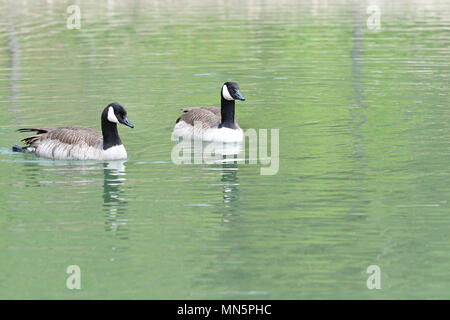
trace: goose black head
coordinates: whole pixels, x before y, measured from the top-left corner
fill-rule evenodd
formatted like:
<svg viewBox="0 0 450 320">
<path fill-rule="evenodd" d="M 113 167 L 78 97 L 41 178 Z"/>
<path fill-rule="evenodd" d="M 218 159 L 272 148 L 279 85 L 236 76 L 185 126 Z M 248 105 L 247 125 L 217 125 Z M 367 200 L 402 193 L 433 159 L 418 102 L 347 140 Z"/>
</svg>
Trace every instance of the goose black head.
<svg viewBox="0 0 450 320">
<path fill-rule="evenodd" d="M 222 88 L 221 94 L 223 98 L 230 101 L 237 100 L 245 101 L 245 99 L 242 95 L 239 88 L 238 84 L 234 82 L 225 82 Z"/>
<path fill-rule="evenodd" d="M 112 102 L 114 103 L 111 103 L 105 108 L 104 113 L 106 116 L 107 121 L 118 124 L 119 123 L 123 124 L 131 128 L 134 128 L 134 124 L 133 126 L 129 121 L 127 117 L 127 112 L 125 108 L 120 104 L 116 102 Z"/>
</svg>

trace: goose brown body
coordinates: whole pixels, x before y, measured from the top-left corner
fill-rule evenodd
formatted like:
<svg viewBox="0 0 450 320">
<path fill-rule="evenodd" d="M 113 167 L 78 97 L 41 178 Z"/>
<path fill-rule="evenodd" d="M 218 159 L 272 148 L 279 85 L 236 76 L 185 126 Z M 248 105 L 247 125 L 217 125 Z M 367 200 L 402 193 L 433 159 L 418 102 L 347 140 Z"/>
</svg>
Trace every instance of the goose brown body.
<svg viewBox="0 0 450 320">
<path fill-rule="evenodd" d="M 89 128 L 78 126 L 70 126 L 55 128 L 26 128 L 17 130 L 20 132 L 34 132 L 34 135 L 27 137 L 21 140 L 26 144 L 25 149 L 34 152 L 37 156 L 60 160 L 114 160 L 127 158 L 127 153 L 122 143 L 117 130 L 117 124 L 120 123 L 128 126 L 132 128 L 134 127 L 128 120 L 126 110 L 118 103 L 110 103 L 103 111 L 101 116 L 102 134 Z M 16 146 L 16 150 L 24 149 Z"/>
<path fill-rule="evenodd" d="M 79 126 L 66 126 L 68 127 L 52 128 L 26 128 L 17 130 L 20 132 L 36 132 L 36 135 L 35 135 L 22 139 L 29 147 L 38 148 L 43 142 L 51 140 L 70 146 L 74 146 L 77 144 L 85 144 L 88 146 L 99 148 L 103 146 L 103 139 L 102 134 L 92 129 Z"/>
<path fill-rule="evenodd" d="M 182 109 L 183 113 L 176 121 L 172 135 L 172 140 L 177 140 L 181 137 L 185 139 L 193 139 L 206 141 L 229 142 L 241 142 L 244 136 L 243 132 L 238 123 L 235 117 L 235 100 L 239 100 L 244 101 L 245 99 L 240 92 L 238 84 L 233 82 L 227 82 L 222 86 L 221 93 L 221 107 L 193 107 Z"/>
<path fill-rule="evenodd" d="M 220 125 L 221 121 L 221 108 L 212 106 L 210 107 L 192 107 L 181 109 L 185 113 L 177 119 L 176 123 L 183 121 L 193 126 L 195 122 L 201 122 L 203 128 L 216 128 Z M 236 118 L 234 121 L 237 128 L 239 128 L 239 124 Z"/>
<path fill-rule="evenodd" d="M 102 134 L 91 129 L 78 126 L 69 126 L 71 127 L 50 128 L 20 129 L 21 132 L 28 132 L 35 131 L 35 135 L 23 139 L 27 147 L 33 148 L 37 156 L 42 157 L 60 160 L 86 160 L 90 159 L 103 160 L 107 160 L 122 159 L 128 157 L 123 145 L 117 146 L 112 150 L 103 150 L 103 139 Z"/>
</svg>

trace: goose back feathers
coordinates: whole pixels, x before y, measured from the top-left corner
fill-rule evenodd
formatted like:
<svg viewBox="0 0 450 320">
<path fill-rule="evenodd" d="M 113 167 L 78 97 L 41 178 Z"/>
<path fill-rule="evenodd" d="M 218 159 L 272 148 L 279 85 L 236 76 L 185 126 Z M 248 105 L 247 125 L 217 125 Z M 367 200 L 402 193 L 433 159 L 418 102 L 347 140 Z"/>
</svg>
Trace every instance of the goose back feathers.
<svg viewBox="0 0 450 320">
<path fill-rule="evenodd" d="M 221 109 L 218 107 L 188 107 L 181 110 L 185 113 L 177 119 L 176 123 L 183 121 L 193 126 L 196 121 L 201 122 L 201 125 L 205 128 L 215 128 L 219 126 L 221 122 Z M 239 128 L 237 119 L 233 119 L 237 128 Z"/>
</svg>

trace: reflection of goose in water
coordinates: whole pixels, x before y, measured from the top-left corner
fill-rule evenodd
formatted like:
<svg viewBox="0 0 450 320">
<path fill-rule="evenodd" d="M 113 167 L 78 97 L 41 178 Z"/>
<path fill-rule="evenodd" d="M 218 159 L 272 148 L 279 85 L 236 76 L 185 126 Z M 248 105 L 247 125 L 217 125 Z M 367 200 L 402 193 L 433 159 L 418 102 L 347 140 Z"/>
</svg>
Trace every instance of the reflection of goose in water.
<svg viewBox="0 0 450 320">
<path fill-rule="evenodd" d="M 104 174 L 103 195 L 106 224 L 106 231 L 110 231 L 124 239 L 128 239 L 127 230 L 126 226 L 129 220 L 125 217 L 125 213 L 127 210 L 127 202 L 123 197 L 123 193 L 122 186 L 124 181 L 126 181 L 125 164 L 126 161 L 110 161 L 104 163 Z"/>
<path fill-rule="evenodd" d="M 33 156 L 28 160 L 14 160 L 15 163 L 23 165 L 23 169 L 26 173 L 24 182 L 29 186 L 62 185 L 70 187 L 78 187 L 82 188 L 102 185 L 101 184 L 101 180 L 91 174 L 100 169 L 102 164 L 97 161 L 85 161 L 81 162 L 65 161 L 57 161 L 38 158 L 37 159 Z"/>
<path fill-rule="evenodd" d="M 226 208 L 232 207 L 233 203 L 238 201 L 241 199 L 240 190 L 239 185 L 240 187 L 238 176 L 237 178 L 238 166 L 235 164 L 227 164 L 223 163 L 222 166 L 222 173 L 221 182 L 223 186 L 223 202 Z"/>
<path fill-rule="evenodd" d="M 222 217 L 222 225 L 239 223 L 242 213 L 240 207 L 240 203 L 243 198 L 242 195 L 242 190 L 240 186 L 240 181 L 238 177 L 238 165 L 233 163 L 222 163 L 220 183 L 221 183 L 223 189 L 222 193 L 223 201 L 223 206 L 219 208 L 218 212 Z"/>
</svg>

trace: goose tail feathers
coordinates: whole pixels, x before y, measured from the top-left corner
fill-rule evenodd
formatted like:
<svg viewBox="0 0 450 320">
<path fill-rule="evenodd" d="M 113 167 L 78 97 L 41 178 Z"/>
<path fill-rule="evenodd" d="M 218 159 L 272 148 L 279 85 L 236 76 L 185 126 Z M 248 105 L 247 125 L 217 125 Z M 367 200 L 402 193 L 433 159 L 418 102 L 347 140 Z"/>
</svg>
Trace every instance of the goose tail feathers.
<svg viewBox="0 0 450 320">
<path fill-rule="evenodd" d="M 29 132 L 35 132 L 35 135 L 30 136 L 25 138 L 20 141 L 24 142 L 27 146 L 25 147 L 21 147 L 17 145 L 13 146 L 13 152 L 15 148 L 17 150 L 19 150 L 15 152 L 22 152 L 28 151 L 30 146 L 36 141 L 39 140 L 40 136 L 41 135 L 49 132 L 49 129 L 43 128 L 22 128 L 17 130 L 17 131 L 22 133 Z M 20 151 L 19 147 L 23 150 L 21 151 Z"/>
<path fill-rule="evenodd" d="M 20 128 L 22 129 L 18 129 L 17 131 L 22 133 L 27 132 L 36 132 L 37 134 L 41 134 L 49 132 L 48 131 L 48 129 L 42 128 Z"/>
</svg>

